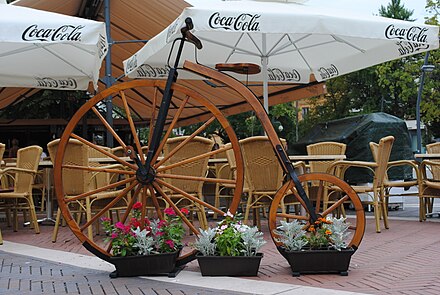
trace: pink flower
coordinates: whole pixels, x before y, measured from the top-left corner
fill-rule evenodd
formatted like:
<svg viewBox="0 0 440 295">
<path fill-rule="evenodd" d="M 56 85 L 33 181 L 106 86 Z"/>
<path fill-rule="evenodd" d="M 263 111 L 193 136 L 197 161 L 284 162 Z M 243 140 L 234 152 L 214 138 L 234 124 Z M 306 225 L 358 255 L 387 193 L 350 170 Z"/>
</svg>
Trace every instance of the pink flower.
<svg viewBox="0 0 440 295">
<path fill-rule="evenodd" d="M 115 225 L 115 227 L 121 230 L 124 230 L 125 229 L 125 225 L 121 222 L 117 222 Z"/>
<path fill-rule="evenodd" d="M 165 242 L 170 248 L 174 248 L 174 246 L 175 246 L 173 241 L 171 240 L 166 240 Z"/>
<path fill-rule="evenodd" d="M 137 202 L 133 205 L 133 209 L 140 209 L 142 207 L 142 203 L 141 202 Z"/>
<path fill-rule="evenodd" d="M 107 222 L 111 221 L 111 219 L 107 217 L 102 217 L 101 220 L 103 222 Z"/>
<path fill-rule="evenodd" d="M 112 233 L 111 236 L 112 239 L 114 239 L 118 237 L 118 234 L 116 233 Z"/>
<path fill-rule="evenodd" d="M 189 214 L 189 210 L 185 208 L 183 208 L 180 210 L 181 212 L 182 213 L 184 214 L 187 215 Z"/>
<path fill-rule="evenodd" d="M 164 212 L 165 214 L 171 216 L 175 216 L 176 214 L 173 208 L 169 207 L 165 209 Z"/>
<path fill-rule="evenodd" d="M 157 233 L 156 231 L 156 236 L 162 236 L 165 234 L 163 232 L 159 231 Z"/>
<path fill-rule="evenodd" d="M 164 220 L 160 220 L 158 224 L 158 228 L 161 228 L 167 226 L 167 222 Z"/>
</svg>

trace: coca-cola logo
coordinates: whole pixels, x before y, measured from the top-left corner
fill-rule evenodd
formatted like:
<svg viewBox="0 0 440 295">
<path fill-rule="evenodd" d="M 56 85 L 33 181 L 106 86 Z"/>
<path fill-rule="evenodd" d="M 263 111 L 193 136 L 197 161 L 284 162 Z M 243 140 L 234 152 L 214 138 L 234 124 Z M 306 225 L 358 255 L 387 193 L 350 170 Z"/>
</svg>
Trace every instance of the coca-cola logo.
<svg viewBox="0 0 440 295">
<path fill-rule="evenodd" d="M 243 13 L 237 16 L 222 16 L 219 12 L 215 12 L 210 16 L 209 21 L 209 26 L 214 29 L 221 29 L 239 31 L 260 31 L 260 24 L 258 20 L 261 15 L 255 14 Z"/>
<path fill-rule="evenodd" d="M 127 61 L 125 69 L 126 69 L 125 72 L 128 73 L 132 71 L 137 68 L 137 56 L 136 54 L 127 60 Z"/>
<path fill-rule="evenodd" d="M 57 28 L 40 28 L 35 24 L 30 26 L 23 31 L 22 38 L 25 41 L 81 41 L 82 29 L 86 26 L 78 25 L 77 26 L 71 25 L 64 25 Z"/>
<path fill-rule="evenodd" d="M 36 77 L 35 79 L 37 83 L 37 87 L 40 88 L 46 88 L 67 89 L 75 89 L 77 88 L 77 84 L 76 80 L 72 78 L 60 79 L 56 79 L 49 77 L 45 77 L 39 78 L 41 77 Z"/>
<path fill-rule="evenodd" d="M 137 77 L 144 78 L 163 78 L 167 77 L 170 70 L 170 68 L 167 64 L 163 67 L 154 67 L 148 64 L 143 64 L 136 69 L 136 71 Z"/>
<path fill-rule="evenodd" d="M 282 71 L 281 69 L 277 68 L 268 68 L 268 79 L 271 81 L 288 81 L 293 82 L 291 81 L 297 82 L 301 80 L 301 76 L 297 70 L 293 69 L 290 71 Z"/>
<path fill-rule="evenodd" d="M 176 32 L 179 21 L 179 19 L 178 19 L 170 25 L 167 30 L 167 35 L 166 40 L 168 41 L 171 36 Z"/>
<path fill-rule="evenodd" d="M 425 50 L 429 48 L 429 45 L 427 44 L 413 43 L 411 42 L 401 41 L 396 42 L 399 54 L 402 56 L 406 55 L 411 54 L 417 53 L 418 51 Z"/>
<path fill-rule="evenodd" d="M 425 43 L 427 42 L 427 34 L 428 28 L 417 26 L 413 26 L 409 28 L 402 28 L 396 27 L 393 23 L 386 28 L 385 33 L 385 37 L 389 39 L 396 39 L 408 41 L 410 42 Z"/>
<path fill-rule="evenodd" d="M 97 46 L 98 46 L 98 52 L 99 58 L 101 58 L 106 55 L 107 51 L 107 42 L 106 37 L 101 34 L 99 34 L 99 38 Z"/>
<path fill-rule="evenodd" d="M 328 67 L 322 67 L 318 69 L 318 71 L 322 79 L 327 79 L 338 76 L 339 74 L 339 72 L 337 68 L 334 64 L 332 64 Z"/>
</svg>

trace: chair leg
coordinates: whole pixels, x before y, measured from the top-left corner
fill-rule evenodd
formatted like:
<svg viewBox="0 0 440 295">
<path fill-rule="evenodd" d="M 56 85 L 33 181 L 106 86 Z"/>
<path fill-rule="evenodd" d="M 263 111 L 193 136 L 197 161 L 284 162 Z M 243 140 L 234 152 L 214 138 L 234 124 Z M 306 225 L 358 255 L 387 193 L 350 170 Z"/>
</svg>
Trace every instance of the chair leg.
<svg viewBox="0 0 440 295">
<path fill-rule="evenodd" d="M 252 199 L 253 197 L 251 191 L 250 193 L 249 191 L 248 196 L 247 202 L 245 210 L 245 214 L 244 218 L 243 223 L 246 224 L 248 223 L 249 215 L 252 205 Z"/>
<path fill-rule="evenodd" d="M 36 211 L 33 200 L 32 195 L 30 195 L 28 199 L 29 208 L 30 212 L 30 221 L 34 226 L 34 230 L 36 234 L 39 234 L 40 232 L 39 226 L 37 218 Z"/>
<path fill-rule="evenodd" d="M 3 245 L 3 241 L 1 229 L 0 230 L 0 245 Z"/>
<path fill-rule="evenodd" d="M 217 183 L 216 182 L 215 188 L 215 192 L 214 207 L 219 208 L 220 208 L 220 191 L 219 186 L 221 186 Z M 218 217 L 218 213 L 214 211 L 213 218 L 213 219 L 217 219 Z"/>
<path fill-rule="evenodd" d="M 54 243 L 56 242 L 58 233 L 59 227 L 61 220 L 61 211 L 59 207 L 57 210 L 57 212 L 56 219 L 53 233 L 52 238 L 52 242 Z"/>
<path fill-rule="evenodd" d="M 389 229 L 388 218 L 388 211 L 386 207 L 387 207 L 386 203 L 385 202 L 381 202 L 383 221 L 384 223 L 384 227 L 387 229 Z"/>
<path fill-rule="evenodd" d="M 91 203 L 89 198 L 86 198 L 86 222 L 88 222 L 90 221 L 92 217 L 91 208 Z M 88 233 L 88 237 L 92 242 L 93 240 L 93 226 L 89 225 L 87 229 Z"/>
<path fill-rule="evenodd" d="M 376 202 L 373 204 L 374 208 L 374 212 L 376 228 L 376 232 L 379 233 L 381 232 L 380 225 L 380 218 L 381 214 L 380 212 L 380 208 L 377 202 Z"/>
</svg>

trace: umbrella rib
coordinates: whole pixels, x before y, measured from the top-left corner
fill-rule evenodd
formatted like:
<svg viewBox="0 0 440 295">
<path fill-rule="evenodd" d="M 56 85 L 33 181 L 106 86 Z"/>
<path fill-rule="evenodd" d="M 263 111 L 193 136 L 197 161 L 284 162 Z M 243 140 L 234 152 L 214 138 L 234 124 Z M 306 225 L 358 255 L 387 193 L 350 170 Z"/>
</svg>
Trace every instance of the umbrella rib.
<svg viewBox="0 0 440 295">
<path fill-rule="evenodd" d="M 73 64 L 71 63 L 55 52 L 46 47 L 50 45 L 39 46 L 38 44 L 33 44 L 36 46 L 47 51 L 58 58 L 66 63 L 86 76 L 90 79 L 91 79 L 92 81 L 93 77 L 85 72 L 84 71 Z"/>
<path fill-rule="evenodd" d="M 257 57 L 261 56 L 253 52 L 232 46 L 216 41 L 206 38 L 199 37 L 199 39 L 201 39 L 203 41 L 218 45 L 224 47 L 232 49 L 237 52 L 238 51 L 239 51 L 238 53 L 246 54 L 254 56 L 259 56 Z"/>
<path fill-rule="evenodd" d="M 340 37 L 332 35 L 331 35 L 334 40 L 338 42 L 343 43 L 363 53 L 367 52 L 364 49 L 360 48 L 349 42 L 345 40 Z"/>
<path fill-rule="evenodd" d="M 267 56 L 272 56 L 272 52 L 274 53 L 273 55 L 276 55 L 277 52 L 291 45 L 288 42 L 287 44 L 280 47 L 279 49 L 275 50 L 280 42 L 289 34 L 284 34 L 272 47 L 267 53 Z"/>
<path fill-rule="evenodd" d="M 236 48 L 238 44 L 241 40 L 244 34 L 241 34 L 239 38 L 237 39 L 236 43 L 235 43 L 233 48 L 231 48 L 231 50 L 230 55 L 229 53 L 225 61 L 227 63 L 236 50 Z"/>
<path fill-rule="evenodd" d="M 260 53 L 260 56 L 267 56 L 266 53 L 267 52 L 264 52 L 259 48 L 257 43 L 248 32 L 247 34 L 249 38 L 255 46 Z"/>
</svg>

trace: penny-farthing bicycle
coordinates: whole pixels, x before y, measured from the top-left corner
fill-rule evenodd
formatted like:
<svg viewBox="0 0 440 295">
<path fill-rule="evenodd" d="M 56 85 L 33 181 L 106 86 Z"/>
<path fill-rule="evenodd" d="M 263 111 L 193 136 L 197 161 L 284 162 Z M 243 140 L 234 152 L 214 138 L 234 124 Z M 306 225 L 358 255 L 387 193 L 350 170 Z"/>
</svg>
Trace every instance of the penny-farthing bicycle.
<svg viewBox="0 0 440 295">
<path fill-rule="evenodd" d="M 130 200 L 121 221 L 126 223 L 134 203 L 140 201 L 143 205 L 142 212 L 147 213 L 147 204 L 153 208 L 156 217 L 161 218 L 163 214 L 163 200 L 170 208 L 179 209 L 170 194 L 177 193 L 190 200 L 206 211 L 210 210 L 222 216 L 228 211 L 236 213 L 242 197 L 244 177 L 243 161 L 237 137 L 224 114 L 206 97 L 194 90 L 177 83 L 177 67 L 180 54 L 178 54 L 167 81 L 147 80 L 135 80 L 115 85 L 97 94 L 82 106 L 68 124 L 60 140 L 54 168 L 54 178 L 58 203 L 64 218 L 72 231 L 87 249 L 99 257 L 110 262 L 112 257 L 111 247 L 99 238 L 91 238 L 89 234 L 100 220 L 115 210 L 121 200 L 125 199 Z M 275 196 L 271 204 L 268 223 L 273 241 L 278 245 L 273 230 L 279 225 L 279 221 L 285 219 L 302 221 L 305 229 L 320 217 L 336 214 L 338 209 L 349 201 L 356 211 L 350 222 L 351 234 L 347 242 L 350 247 L 357 249 L 363 237 L 365 226 L 365 219 L 363 207 L 356 193 L 346 182 L 329 174 L 318 173 L 297 175 L 293 166 L 277 135 L 265 110 L 254 94 L 242 83 L 230 76 L 202 65 L 186 61 L 181 69 L 213 80 L 225 85 L 239 94 L 250 104 L 261 123 L 273 147 L 280 164 L 287 176 L 285 182 Z M 236 162 L 236 174 L 234 179 L 222 179 L 170 173 L 171 169 L 208 158 L 227 150 L 232 151 Z M 167 161 L 171 156 L 186 145 L 213 123 L 217 124 L 228 137 L 231 144 L 214 151 L 205 152 L 169 165 Z M 233 188 L 233 195 L 228 207 L 222 210 L 169 183 L 168 179 L 182 179 L 189 182 L 226 183 Z M 92 173 L 106 173 L 119 176 L 113 183 L 73 196 L 67 197 L 63 185 L 63 176 L 67 171 L 86 171 Z M 203 123 L 173 150 L 163 157 L 162 151 L 173 129 L 189 107 L 202 109 L 209 113 Z M 145 156 L 136 127 L 139 120 L 126 96 L 141 89 L 148 94 L 154 111 L 149 122 L 148 148 Z M 125 152 L 125 157 L 116 156 L 107 149 L 92 142 L 77 134 L 78 127 L 82 126 L 84 119 L 96 119 L 113 137 Z M 70 140 L 75 140 L 80 142 L 118 164 L 118 168 L 107 168 L 103 166 L 90 167 L 69 162 L 66 148 Z M 98 108 L 108 96 L 121 101 L 123 107 L 119 113 L 119 117 L 127 121 L 131 131 L 132 138 L 129 143 L 125 142 L 99 112 Z M 95 212 L 87 222 L 81 222 L 76 219 L 71 205 L 75 202 L 84 202 L 92 196 L 119 187 L 124 187 L 112 200 Z M 201 48 L 201 42 L 189 32 L 193 24 L 188 19 L 187 26 L 181 30 L 183 37 L 178 40 L 180 53 L 185 41 L 189 41 Z M 281 213 L 281 206 L 286 198 L 296 199 L 302 208 L 294 213 Z M 338 198 L 324 211 L 321 205 L 325 192 L 338 192 Z M 199 231 L 190 219 L 179 213 L 189 231 L 197 235 Z M 178 263 L 183 264 L 195 258 L 195 252 L 180 256 Z M 313 190 L 309 189 L 313 182 Z"/>
</svg>

